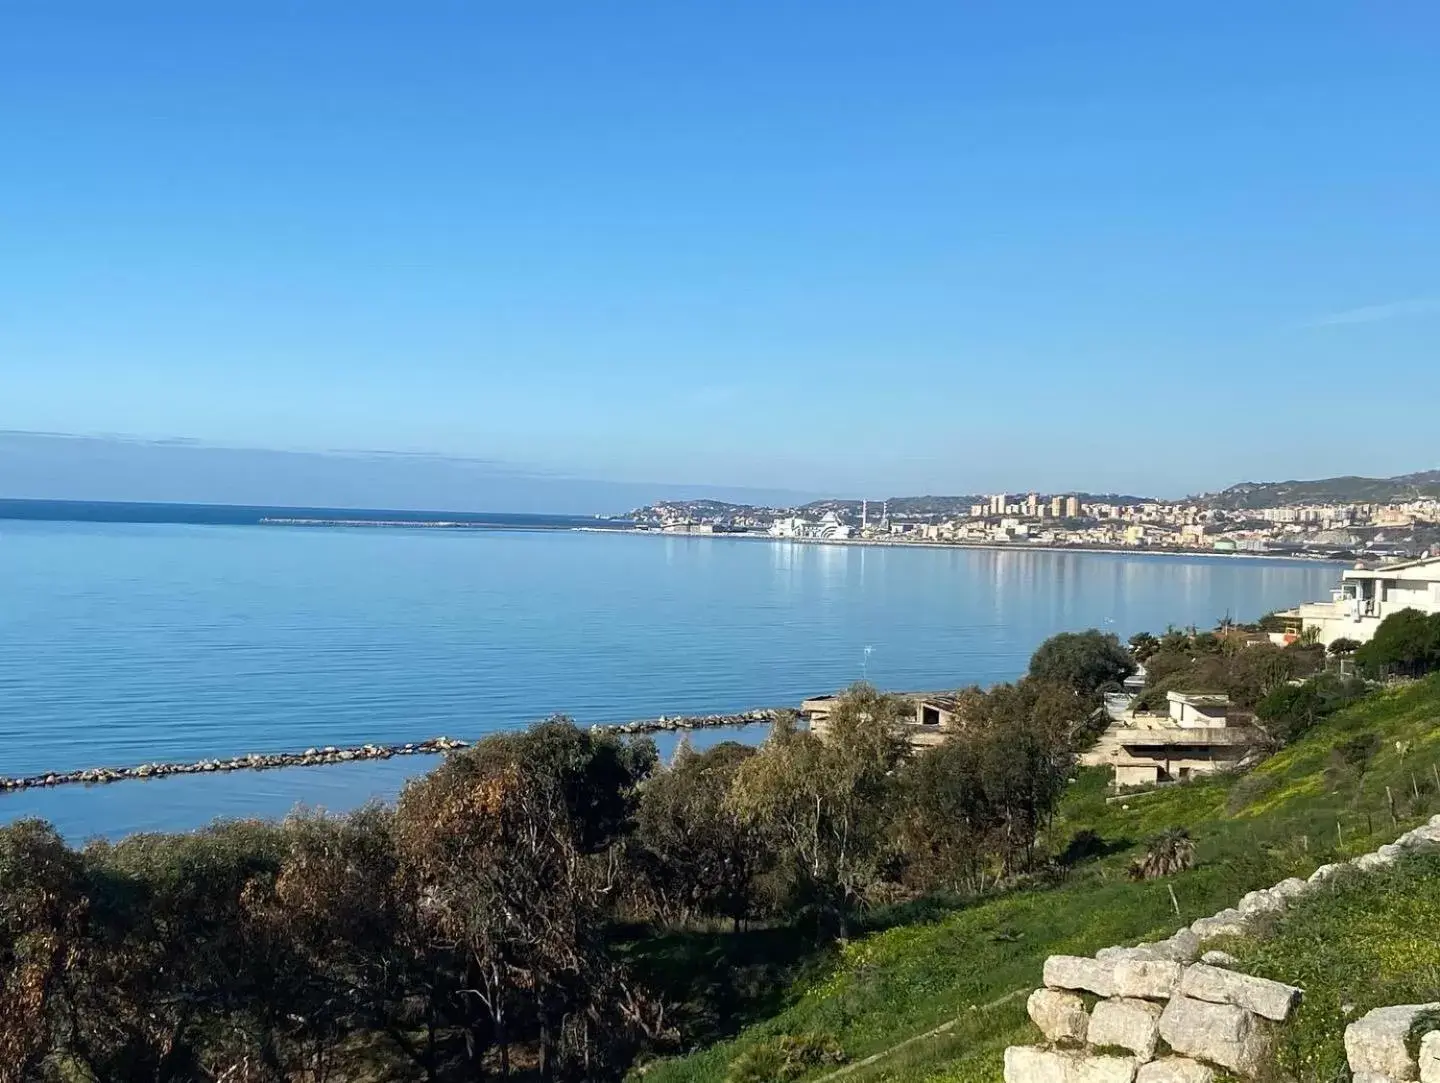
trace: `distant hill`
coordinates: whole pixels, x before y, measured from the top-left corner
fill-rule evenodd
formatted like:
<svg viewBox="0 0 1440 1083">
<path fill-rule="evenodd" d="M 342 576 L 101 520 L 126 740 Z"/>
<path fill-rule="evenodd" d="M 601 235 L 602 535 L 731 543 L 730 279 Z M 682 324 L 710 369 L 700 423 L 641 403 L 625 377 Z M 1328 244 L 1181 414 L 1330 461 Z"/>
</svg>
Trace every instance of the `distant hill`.
<svg viewBox="0 0 1440 1083">
<path fill-rule="evenodd" d="M 1440 497 L 1440 469 L 1385 478 L 1347 476 L 1305 481 L 1294 480 L 1278 482 L 1243 482 L 1214 494 L 1205 494 L 1197 499 L 1210 506 L 1233 510 L 1315 503 L 1382 503 L 1426 497 Z"/>
</svg>

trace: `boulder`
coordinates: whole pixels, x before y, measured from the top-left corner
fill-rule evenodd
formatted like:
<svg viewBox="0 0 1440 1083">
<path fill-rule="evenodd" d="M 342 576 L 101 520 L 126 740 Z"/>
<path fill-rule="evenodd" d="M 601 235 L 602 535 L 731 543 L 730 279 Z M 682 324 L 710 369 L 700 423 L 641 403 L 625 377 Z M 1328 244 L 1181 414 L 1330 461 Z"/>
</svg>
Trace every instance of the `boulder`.
<svg viewBox="0 0 1440 1083">
<path fill-rule="evenodd" d="M 1189 967 L 1181 978 L 1179 988 L 1182 995 L 1193 999 L 1238 1006 L 1265 1018 L 1282 1022 L 1291 1014 L 1303 995 L 1301 989 L 1267 979 L 1255 977 L 1220 967 L 1200 963 Z"/>
<path fill-rule="evenodd" d="M 1114 995 L 1122 997 L 1145 998 L 1160 1000 L 1167 1000 L 1179 985 L 1183 968 L 1180 963 L 1166 960 L 1121 959 L 1115 962 L 1113 973 Z"/>
<path fill-rule="evenodd" d="M 1209 966 L 1233 969 L 1238 966 L 1239 960 L 1230 953 L 1218 950 L 1212 950 L 1204 952 L 1199 961 Z"/>
<path fill-rule="evenodd" d="M 1085 1043 L 1089 1019 L 1079 995 L 1046 988 L 1034 990 L 1027 1002 L 1027 1010 L 1030 1017 L 1049 1042 L 1072 1041 L 1078 1043 Z"/>
<path fill-rule="evenodd" d="M 1133 1058 L 1094 1055 L 1078 1052 L 1021 1046 L 1007 1048 L 1004 1055 L 1004 1083 L 1134 1083 L 1137 1065 Z"/>
<path fill-rule="evenodd" d="M 1100 1001 L 1093 1010 L 1089 1030 L 1089 1043 L 1097 1047 L 1115 1046 L 1131 1051 L 1141 1063 L 1153 1060 L 1159 1036 L 1159 1021 L 1162 1010 L 1161 1006 L 1146 1000 L 1121 997 Z"/>
<path fill-rule="evenodd" d="M 1047 958 L 1044 965 L 1043 978 L 1046 986 L 1054 989 L 1083 990 L 1105 997 L 1113 995 L 1115 961 L 1083 957 L 1057 955 Z"/>
<path fill-rule="evenodd" d="M 1160 1035 L 1176 1053 L 1207 1061 L 1243 1075 L 1257 1075 L 1270 1058 L 1270 1033 L 1260 1019 L 1242 1007 L 1198 1000 L 1177 994 L 1167 1004 L 1160 1018 Z"/>
<path fill-rule="evenodd" d="M 1216 1076 L 1214 1069 L 1191 1059 L 1182 1057 L 1166 1057 L 1141 1066 L 1136 1077 L 1136 1083 L 1214 1083 Z"/>
<path fill-rule="evenodd" d="M 1312 885 L 1326 882 L 1335 877 L 1344 866 L 1332 863 L 1322 865 L 1312 872 L 1307 881 Z"/>
<path fill-rule="evenodd" d="M 1418 1064 L 1406 1045 L 1409 1033 L 1417 1017 L 1424 1012 L 1440 1009 L 1440 1004 L 1431 1004 L 1390 1006 L 1374 1009 L 1346 1028 L 1344 1044 L 1349 1065 L 1358 1078 L 1361 1073 L 1371 1073 L 1399 1081 L 1415 1080 L 1418 1076 Z"/>
<path fill-rule="evenodd" d="M 1418 1067 L 1420 1083 L 1440 1083 L 1440 1031 L 1430 1031 L 1422 1037 L 1419 1047 Z"/>
</svg>

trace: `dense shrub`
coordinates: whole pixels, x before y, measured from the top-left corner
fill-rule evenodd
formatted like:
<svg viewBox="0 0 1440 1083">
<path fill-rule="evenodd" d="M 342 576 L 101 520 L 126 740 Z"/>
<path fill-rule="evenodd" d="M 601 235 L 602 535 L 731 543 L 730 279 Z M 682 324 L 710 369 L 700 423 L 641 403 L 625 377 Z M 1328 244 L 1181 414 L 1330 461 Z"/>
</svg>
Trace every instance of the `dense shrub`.
<svg viewBox="0 0 1440 1083">
<path fill-rule="evenodd" d="M 1414 609 L 1404 609 L 1385 618 L 1380 624 L 1371 640 L 1356 651 L 1356 660 L 1366 672 L 1376 676 L 1395 675 L 1418 677 L 1440 668 L 1440 613 L 1428 615 Z"/>
<path fill-rule="evenodd" d="M 1302 683 L 1280 685 L 1270 691 L 1256 707 L 1257 721 L 1275 741 L 1284 744 L 1294 740 L 1326 717 L 1363 696 L 1367 690 L 1364 682 L 1331 674 L 1320 674 Z"/>
</svg>

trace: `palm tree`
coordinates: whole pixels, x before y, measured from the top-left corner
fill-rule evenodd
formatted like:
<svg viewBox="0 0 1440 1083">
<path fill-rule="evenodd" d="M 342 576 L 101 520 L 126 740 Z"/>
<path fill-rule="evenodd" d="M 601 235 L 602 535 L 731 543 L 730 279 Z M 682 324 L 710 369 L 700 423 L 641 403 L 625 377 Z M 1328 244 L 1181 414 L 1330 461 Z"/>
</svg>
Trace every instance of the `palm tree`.
<svg viewBox="0 0 1440 1083">
<path fill-rule="evenodd" d="M 1179 827 L 1165 829 L 1150 840 L 1144 857 L 1132 863 L 1130 871 L 1133 879 L 1148 880 L 1168 876 L 1193 867 L 1195 860 L 1195 845 L 1187 830 Z"/>
</svg>

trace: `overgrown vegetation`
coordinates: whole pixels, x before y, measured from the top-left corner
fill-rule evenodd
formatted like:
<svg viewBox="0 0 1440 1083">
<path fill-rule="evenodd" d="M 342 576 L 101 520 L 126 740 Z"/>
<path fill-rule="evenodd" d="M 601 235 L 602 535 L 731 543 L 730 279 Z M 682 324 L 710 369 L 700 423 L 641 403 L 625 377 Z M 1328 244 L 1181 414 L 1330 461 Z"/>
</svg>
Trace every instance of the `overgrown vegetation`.
<svg viewBox="0 0 1440 1083">
<path fill-rule="evenodd" d="M 652 745 L 584 732 L 562 720 L 485 741 L 408 786 L 395 808 L 368 808 L 347 817 L 227 824 L 188 836 L 143 836 L 73 851 L 42 823 L 0 828 L 0 1082 L 118 1080 L 343 1083 L 456 1079 L 607 1080 L 635 1071 L 658 1083 L 807 1079 L 928 1034 L 850 1075 L 853 1080 L 995 1080 L 1004 1045 L 1032 1039 L 1022 1002 L 1046 955 L 1162 936 L 1252 889 L 1372 845 L 1440 805 L 1440 678 L 1358 699 L 1360 685 L 1321 673 L 1292 684 L 1319 651 L 1233 645 L 1227 636 L 1172 632 L 1137 647 L 1171 677 L 1223 675 L 1261 710 L 1281 749 L 1250 772 L 1114 800 L 1102 771 L 1074 772 L 1073 754 L 1106 690 L 1129 671 L 1115 638 L 1091 633 L 1046 644 L 1022 681 L 959 695 L 959 726 L 937 750 L 909 757 L 896 732 L 910 705 L 861 685 L 841 700 L 824 739 L 782 722 L 762 747 L 683 748 L 669 768 L 658 767 Z M 1332 1041 L 1331 1020 L 1314 1030 L 1316 1049 Z"/>
<path fill-rule="evenodd" d="M 955 903 L 849 943 L 821 970 L 797 978 L 786 1005 L 733 1040 L 653 1068 L 647 1083 L 721 1083 L 730 1064 L 755 1043 L 810 1031 L 833 1034 L 851 1061 L 888 1050 L 944 1025 L 948 1029 L 908 1044 L 846 1078 L 864 1083 L 994 1083 L 1005 1045 L 1037 1041 L 1023 1005 L 1049 953 L 1091 953 L 1106 945 L 1161 938 L 1194 919 L 1230 905 L 1245 892 L 1367 850 L 1440 810 L 1440 676 L 1412 686 L 1375 693 L 1334 713 L 1243 777 L 1209 778 L 1138 797 L 1110 800 L 1104 772 L 1080 772 L 1044 835 L 1044 851 L 1056 857 L 1043 885 Z M 1294 921 L 1290 951 L 1299 956 L 1308 944 L 1350 954 L 1337 976 L 1378 975 L 1368 999 L 1347 1000 L 1368 1010 L 1406 988 L 1440 990 L 1432 962 L 1437 925 L 1429 912 L 1433 883 L 1407 881 L 1404 869 L 1385 891 L 1394 905 L 1368 935 L 1346 948 L 1345 931 Z M 1193 865 L 1152 881 L 1130 882 L 1129 867 L 1180 826 L 1193 844 Z M 1331 1063 L 1339 1050 L 1335 1020 L 1328 1013 L 1323 1024 L 1297 1034 L 1290 1065 Z M 1276 941 L 1276 977 L 1293 974 Z M 1297 971 L 1305 978 L 1331 963 L 1318 958 Z M 1337 1077 L 1296 1070 L 1297 1079 L 1330 1080 Z M 1353 914 L 1372 905 L 1355 896 Z M 1323 992 L 1306 1003 L 1329 1002 Z"/>
<path fill-rule="evenodd" d="M 776 977 L 815 961 L 877 906 L 940 890 L 972 891 L 1030 870 L 1071 768 L 1071 733 L 1095 709 L 1095 682 L 1127 661 L 1117 641 L 1097 634 L 1069 638 L 1050 654 L 1054 674 L 966 695 L 966 726 L 934 757 L 910 757 L 896 727 L 913 706 L 861 684 L 839 700 L 824 740 L 783 720 L 758 750 L 727 743 L 701 754 L 685 748 L 670 768 L 658 770 L 653 744 L 583 732 L 564 719 L 485 740 L 407 786 L 397 804 L 336 818 L 298 816 L 281 823 L 227 823 L 190 835 L 148 835 L 73 851 L 46 825 L 29 821 L 0 830 L 0 1081 L 140 1080 L 257 1083 L 517 1077 L 542 1081 L 615 1079 L 639 1059 L 730 1031 L 774 993 Z M 750 933 L 794 941 L 755 989 L 708 989 L 696 953 L 715 922 L 738 944 Z M 838 1056 L 820 1033 L 779 1043 L 747 1070 L 787 1078 Z M 665 944 L 685 956 L 679 967 L 665 963 Z"/>
<path fill-rule="evenodd" d="M 1325 650 L 1313 644 L 1296 643 L 1286 647 L 1250 641 L 1248 632 L 1237 627 L 1219 632 L 1184 631 L 1172 628 L 1159 638 L 1144 633 L 1132 639 L 1132 646 L 1146 667 L 1146 684 L 1135 704 L 1136 709 L 1164 713 L 1168 693 L 1201 691 L 1227 694 L 1236 706 L 1253 711 L 1268 694 L 1292 681 L 1312 676 L 1324 666 Z"/>
</svg>

